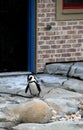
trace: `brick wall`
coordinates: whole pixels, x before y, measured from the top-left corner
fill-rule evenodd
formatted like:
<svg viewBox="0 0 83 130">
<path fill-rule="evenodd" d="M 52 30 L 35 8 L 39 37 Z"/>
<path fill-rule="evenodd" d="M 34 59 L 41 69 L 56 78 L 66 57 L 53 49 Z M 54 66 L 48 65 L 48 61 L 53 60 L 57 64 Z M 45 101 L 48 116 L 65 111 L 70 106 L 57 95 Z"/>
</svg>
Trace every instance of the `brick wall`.
<svg viewBox="0 0 83 130">
<path fill-rule="evenodd" d="M 57 62 L 74 61 L 76 61 L 83 60 L 83 20 L 61 21 L 56 21 L 56 15 L 55 11 L 56 5 L 55 0 L 37 0 L 37 72 L 42 72 L 46 63 Z M 46 29 L 47 25 L 51 25 L 52 27 L 51 31 Z"/>
</svg>

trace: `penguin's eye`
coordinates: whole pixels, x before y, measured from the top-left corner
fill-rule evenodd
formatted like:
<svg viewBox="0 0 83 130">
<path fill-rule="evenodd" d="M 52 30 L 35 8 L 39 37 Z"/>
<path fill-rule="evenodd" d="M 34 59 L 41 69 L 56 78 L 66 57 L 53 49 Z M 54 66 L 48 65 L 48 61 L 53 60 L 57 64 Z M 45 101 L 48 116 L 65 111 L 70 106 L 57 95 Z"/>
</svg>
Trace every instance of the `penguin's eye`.
<svg viewBox="0 0 83 130">
<path fill-rule="evenodd" d="M 29 77 L 29 80 L 33 79 L 31 78 L 33 77 Z"/>
</svg>

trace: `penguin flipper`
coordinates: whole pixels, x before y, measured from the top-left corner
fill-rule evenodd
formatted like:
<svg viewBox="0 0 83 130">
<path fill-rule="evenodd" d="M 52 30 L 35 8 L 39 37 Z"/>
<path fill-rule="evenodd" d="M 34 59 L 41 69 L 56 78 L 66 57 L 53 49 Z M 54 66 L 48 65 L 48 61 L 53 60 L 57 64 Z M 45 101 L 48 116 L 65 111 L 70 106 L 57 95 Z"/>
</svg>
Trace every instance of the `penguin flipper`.
<svg viewBox="0 0 83 130">
<path fill-rule="evenodd" d="M 40 86 L 37 82 L 36 84 L 40 95 L 41 90 Z"/>
<path fill-rule="evenodd" d="M 25 93 L 27 93 L 29 86 L 29 84 L 28 84 L 25 90 Z"/>
</svg>

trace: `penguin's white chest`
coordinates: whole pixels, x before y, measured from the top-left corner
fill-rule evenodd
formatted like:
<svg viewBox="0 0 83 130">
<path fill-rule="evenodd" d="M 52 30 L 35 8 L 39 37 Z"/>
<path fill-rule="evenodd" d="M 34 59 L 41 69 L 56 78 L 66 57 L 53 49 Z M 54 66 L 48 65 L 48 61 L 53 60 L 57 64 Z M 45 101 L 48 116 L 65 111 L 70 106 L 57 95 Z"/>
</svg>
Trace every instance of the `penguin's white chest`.
<svg viewBox="0 0 83 130">
<path fill-rule="evenodd" d="M 38 95 L 39 92 L 37 86 L 35 82 L 31 82 L 33 83 L 29 83 L 29 88 L 32 95 Z"/>
</svg>

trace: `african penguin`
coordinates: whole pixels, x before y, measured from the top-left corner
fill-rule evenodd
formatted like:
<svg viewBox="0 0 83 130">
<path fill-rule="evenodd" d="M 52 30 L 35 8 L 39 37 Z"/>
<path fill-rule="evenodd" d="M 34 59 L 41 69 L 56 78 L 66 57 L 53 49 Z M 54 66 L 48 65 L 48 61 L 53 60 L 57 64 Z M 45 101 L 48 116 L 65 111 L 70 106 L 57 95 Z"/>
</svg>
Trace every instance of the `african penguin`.
<svg viewBox="0 0 83 130">
<path fill-rule="evenodd" d="M 29 74 L 31 75 L 28 75 L 27 80 L 28 78 L 28 84 L 25 90 L 25 92 L 26 94 L 29 88 L 29 90 L 31 95 L 34 96 L 39 96 L 41 91 L 41 90 L 40 86 L 38 82 L 33 75 Z"/>
</svg>

